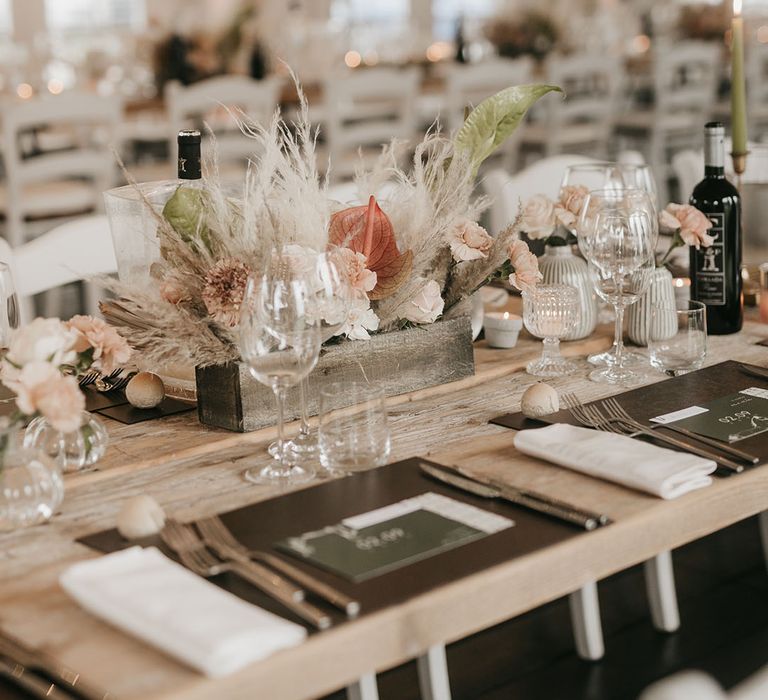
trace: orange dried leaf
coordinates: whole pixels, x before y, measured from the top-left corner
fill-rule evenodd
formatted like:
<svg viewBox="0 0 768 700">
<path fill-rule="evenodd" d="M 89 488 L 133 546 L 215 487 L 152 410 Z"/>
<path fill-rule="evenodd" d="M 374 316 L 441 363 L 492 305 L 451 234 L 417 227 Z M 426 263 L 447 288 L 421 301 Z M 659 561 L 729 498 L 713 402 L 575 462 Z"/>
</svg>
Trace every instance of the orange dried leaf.
<svg viewBox="0 0 768 700">
<path fill-rule="evenodd" d="M 377 273 L 377 285 L 368 296 L 371 300 L 381 299 L 391 295 L 405 282 L 412 268 L 413 256 L 411 251 L 402 254 L 398 251 L 392 226 L 390 220 L 377 204 L 375 198 L 371 196 L 368 205 L 352 207 L 335 213 L 331 218 L 329 229 L 329 244 L 349 248 L 366 256 L 366 267 Z"/>
</svg>

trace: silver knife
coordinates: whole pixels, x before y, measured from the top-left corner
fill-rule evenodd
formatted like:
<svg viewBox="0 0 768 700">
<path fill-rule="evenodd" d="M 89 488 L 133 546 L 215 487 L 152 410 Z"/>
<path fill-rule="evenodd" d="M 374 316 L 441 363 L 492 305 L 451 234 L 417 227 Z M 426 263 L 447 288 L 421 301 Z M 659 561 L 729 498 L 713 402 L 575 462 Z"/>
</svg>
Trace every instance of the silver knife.
<svg viewBox="0 0 768 700">
<path fill-rule="evenodd" d="M 493 499 L 502 499 L 530 509 L 579 526 L 589 531 L 611 521 L 606 516 L 584 512 L 562 503 L 534 497 L 513 487 L 479 481 L 457 472 L 455 468 L 448 468 L 443 465 L 437 466 L 420 461 L 420 469 L 426 474 L 448 485 L 484 498 Z"/>
</svg>

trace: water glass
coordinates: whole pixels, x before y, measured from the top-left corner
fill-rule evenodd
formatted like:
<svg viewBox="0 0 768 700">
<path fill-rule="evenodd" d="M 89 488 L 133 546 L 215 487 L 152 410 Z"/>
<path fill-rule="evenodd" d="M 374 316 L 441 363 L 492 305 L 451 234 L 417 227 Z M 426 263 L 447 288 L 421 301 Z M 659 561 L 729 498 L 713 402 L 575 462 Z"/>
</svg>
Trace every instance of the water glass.
<svg viewBox="0 0 768 700">
<path fill-rule="evenodd" d="M 320 461 L 323 467 L 333 475 L 359 471 L 386 464 L 390 453 L 391 441 L 383 390 L 369 384 L 360 382 L 341 382 L 328 385 L 320 391 L 319 439 Z"/>
<path fill-rule="evenodd" d="M 579 289 L 570 285 L 552 284 L 550 285 L 539 285 L 523 292 L 525 326 L 532 335 L 543 339 L 543 351 L 540 358 L 528 363 L 527 372 L 535 376 L 550 377 L 563 376 L 574 372 L 577 368 L 576 364 L 562 357 L 559 348 L 560 339 L 566 336 L 578 321 L 580 312 L 580 300 Z"/>
<path fill-rule="evenodd" d="M 670 376 L 675 376 L 701 367 L 706 356 L 707 349 L 706 306 L 701 302 L 690 300 L 679 300 L 672 306 L 653 307 L 651 314 L 648 344 L 651 364 L 657 369 Z"/>
</svg>

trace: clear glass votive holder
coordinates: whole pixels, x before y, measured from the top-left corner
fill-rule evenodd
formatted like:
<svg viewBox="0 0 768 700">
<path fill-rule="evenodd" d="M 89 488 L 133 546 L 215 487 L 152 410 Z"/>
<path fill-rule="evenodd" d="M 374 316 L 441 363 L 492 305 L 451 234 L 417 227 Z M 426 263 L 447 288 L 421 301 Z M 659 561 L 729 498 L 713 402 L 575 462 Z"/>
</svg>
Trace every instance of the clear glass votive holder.
<svg viewBox="0 0 768 700">
<path fill-rule="evenodd" d="M 522 293 L 524 305 L 524 322 L 527 329 L 532 335 L 543 339 L 543 349 L 541 357 L 527 364 L 527 372 L 533 376 L 554 377 L 570 374 L 577 370 L 577 365 L 560 354 L 560 340 L 566 336 L 578 321 L 580 312 L 580 298 L 579 291 L 575 286 L 560 284 L 536 285 Z"/>
<path fill-rule="evenodd" d="M 760 264 L 758 268 L 759 272 L 759 284 L 760 288 L 759 295 L 759 311 L 760 321 L 764 323 L 768 323 L 768 261 Z"/>
<path fill-rule="evenodd" d="M 670 376 L 676 376 L 702 367 L 707 351 L 706 304 L 692 300 L 684 300 L 675 302 L 674 307 L 668 306 L 654 307 L 651 312 L 648 345 L 651 365 L 660 371 Z"/>
<path fill-rule="evenodd" d="M 386 464 L 390 454 L 391 444 L 384 393 L 382 389 L 363 382 L 339 382 L 324 386 L 320 392 L 319 432 L 318 437 L 320 461 L 325 470 L 332 475 L 342 475 L 346 473 L 360 471 Z"/>
</svg>

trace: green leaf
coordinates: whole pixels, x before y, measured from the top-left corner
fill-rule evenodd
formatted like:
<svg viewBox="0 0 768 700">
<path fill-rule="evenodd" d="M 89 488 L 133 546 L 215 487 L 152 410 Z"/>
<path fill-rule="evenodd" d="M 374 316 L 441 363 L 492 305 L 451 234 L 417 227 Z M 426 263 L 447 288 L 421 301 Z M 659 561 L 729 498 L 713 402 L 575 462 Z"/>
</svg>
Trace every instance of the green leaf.
<svg viewBox="0 0 768 700">
<path fill-rule="evenodd" d="M 454 144 L 456 152 L 468 152 L 475 174 L 482 162 L 492 154 L 516 129 L 529 108 L 540 98 L 550 92 L 563 92 L 562 88 L 552 85 L 534 84 L 509 87 L 482 101 L 467 117 L 455 137 Z"/>
<path fill-rule="evenodd" d="M 210 249 L 210 231 L 205 219 L 205 204 L 203 191 L 195 187 L 189 187 L 179 186 L 176 191 L 166 203 L 162 211 L 163 216 L 184 241 L 193 245 L 198 241 L 202 242 L 205 247 Z"/>
</svg>

